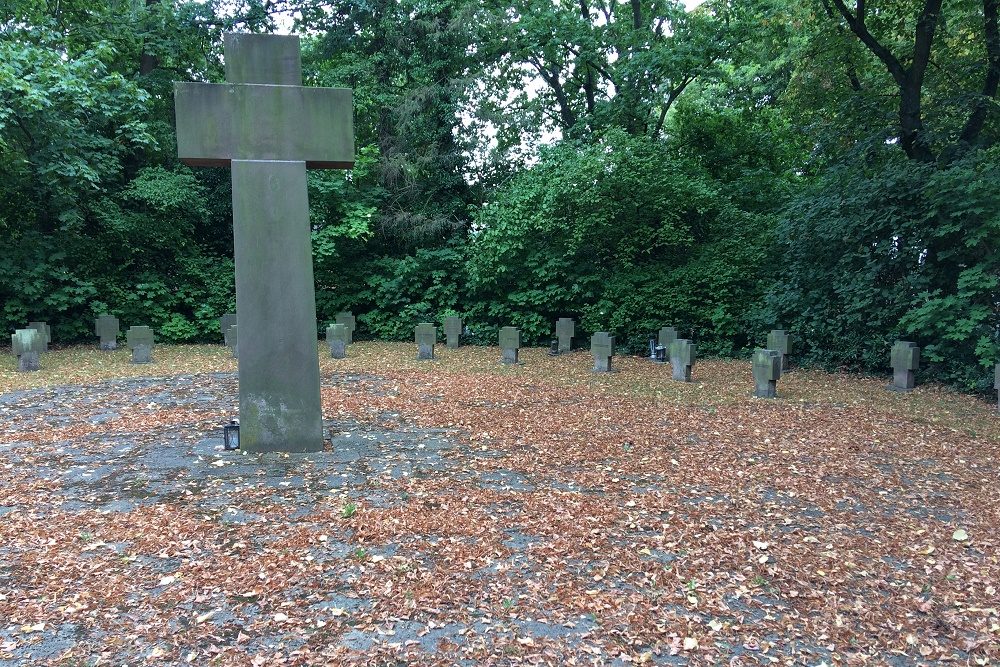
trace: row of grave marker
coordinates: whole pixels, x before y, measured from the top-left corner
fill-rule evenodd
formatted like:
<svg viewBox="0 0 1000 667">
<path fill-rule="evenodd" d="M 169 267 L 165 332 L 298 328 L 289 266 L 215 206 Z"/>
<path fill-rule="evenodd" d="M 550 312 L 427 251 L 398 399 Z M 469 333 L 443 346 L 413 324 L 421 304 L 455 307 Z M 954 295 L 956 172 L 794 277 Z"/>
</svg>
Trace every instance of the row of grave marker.
<svg viewBox="0 0 1000 667">
<path fill-rule="evenodd" d="M 772 330 L 767 337 L 767 348 L 759 348 L 753 353 L 752 363 L 756 396 L 776 397 L 776 384 L 787 369 L 791 349 L 791 338 L 785 330 Z M 689 383 L 696 358 L 696 346 L 691 340 L 679 338 L 675 327 L 662 327 L 656 337 L 650 337 L 650 358 L 661 363 L 671 362 L 673 379 Z M 52 330 L 46 322 L 30 322 L 27 328 L 17 330 L 11 337 L 12 352 L 18 358 L 18 371 L 40 370 L 40 354 L 47 352 Z M 891 348 L 890 361 L 893 372 L 892 391 L 908 392 L 915 387 L 914 372 L 919 369 L 920 349 L 914 342 L 898 341 Z M 346 358 L 347 346 L 352 343 L 357 320 L 349 310 L 337 314 L 327 329 L 327 340 L 332 358 Z M 147 326 L 131 326 L 126 335 L 127 345 L 132 352 L 132 364 L 151 363 L 154 344 L 153 330 Z M 608 332 L 596 332 L 590 340 L 595 372 L 611 372 L 616 338 Z M 95 335 L 99 337 L 101 350 L 116 350 L 120 326 L 119 319 L 109 314 L 101 314 L 95 321 Z M 434 347 L 437 342 L 437 327 L 431 323 L 420 323 L 414 329 L 414 340 L 418 348 L 417 359 L 434 359 Z M 507 364 L 519 364 L 520 333 L 517 328 L 508 326 L 499 330 L 501 361 Z M 571 352 L 576 322 L 571 318 L 560 318 L 556 322 L 551 354 Z M 226 346 L 231 347 L 234 358 L 238 357 L 236 314 L 227 313 L 219 319 Z M 461 317 L 453 316 L 444 319 L 445 344 L 450 348 L 459 348 L 463 325 Z M 1000 405 L 1000 364 L 996 364 L 994 385 Z"/>
</svg>

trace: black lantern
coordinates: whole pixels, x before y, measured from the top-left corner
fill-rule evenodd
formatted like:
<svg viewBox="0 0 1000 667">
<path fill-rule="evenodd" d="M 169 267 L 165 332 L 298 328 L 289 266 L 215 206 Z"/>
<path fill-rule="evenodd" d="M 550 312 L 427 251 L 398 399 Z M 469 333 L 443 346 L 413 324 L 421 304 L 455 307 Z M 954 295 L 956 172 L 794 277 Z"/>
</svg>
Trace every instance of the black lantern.
<svg viewBox="0 0 1000 667">
<path fill-rule="evenodd" d="M 659 363 L 666 363 L 667 359 L 667 347 L 658 344 L 655 348 L 655 361 Z"/>
<path fill-rule="evenodd" d="M 552 339 L 550 346 L 549 354 L 554 356 L 559 354 L 559 343 L 558 339 Z"/>
<path fill-rule="evenodd" d="M 238 419 L 231 419 L 229 423 L 224 426 L 224 451 L 232 451 L 240 449 L 239 432 L 239 423 Z"/>
</svg>

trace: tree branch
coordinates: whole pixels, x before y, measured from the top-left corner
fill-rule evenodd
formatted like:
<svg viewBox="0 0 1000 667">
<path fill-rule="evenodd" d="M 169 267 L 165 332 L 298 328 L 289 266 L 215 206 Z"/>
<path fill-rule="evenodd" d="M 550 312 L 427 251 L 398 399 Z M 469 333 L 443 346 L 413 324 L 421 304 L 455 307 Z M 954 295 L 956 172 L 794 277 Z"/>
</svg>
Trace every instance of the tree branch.
<svg viewBox="0 0 1000 667">
<path fill-rule="evenodd" d="M 972 111 L 960 134 L 959 141 L 964 144 L 971 144 L 977 139 L 983 128 L 988 115 L 992 100 L 996 98 L 1000 81 L 1000 28 L 998 28 L 998 14 L 1000 14 L 1000 0 L 984 0 L 984 22 L 985 42 L 987 58 L 987 70 L 980 98 L 974 103 Z"/>
</svg>

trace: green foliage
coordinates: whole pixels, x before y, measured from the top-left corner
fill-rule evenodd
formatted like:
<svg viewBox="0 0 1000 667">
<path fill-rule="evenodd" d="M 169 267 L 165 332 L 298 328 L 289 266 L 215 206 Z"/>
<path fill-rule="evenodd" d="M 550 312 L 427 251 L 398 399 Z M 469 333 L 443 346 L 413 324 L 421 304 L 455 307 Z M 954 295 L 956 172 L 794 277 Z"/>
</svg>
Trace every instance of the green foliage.
<svg viewBox="0 0 1000 667">
<path fill-rule="evenodd" d="M 752 301 L 767 237 L 767 219 L 745 214 L 730 204 L 697 162 L 681 158 L 662 142 L 610 132 L 601 142 L 591 145 L 564 142 L 544 153 L 540 163 L 511 182 L 476 217 L 470 251 L 470 286 L 479 302 L 473 313 L 489 322 L 518 325 L 525 340 L 539 342 L 550 337 L 554 320 L 563 315 L 579 316 L 584 331 L 609 330 L 617 334 L 622 348 L 641 349 L 648 333 L 668 323 L 693 336 L 709 351 L 728 351 L 743 338 L 744 305 Z"/>
<path fill-rule="evenodd" d="M 881 371 L 888 366 L 888 349 L 897 337 L 915 341 L 924 348 L 924 377 L 935 377 L 971 389 L 986 389 L 987 371 L 998 359 L 1000 284 L 1000 194 L 992 185 L 1000 175 L 1000 152 L 995 148 L 946 167 L 912 163 L 897 156 L 873 171 L 845 165 L 799 194 L 779 228 L 781 254 L 786 261 L 782 275 L 767 299 L 768 306 L 760 315 L 760 330 L 777 323 L 796 333 L 797 354 L 808 361 L 829 366 Z"/>
</svg>

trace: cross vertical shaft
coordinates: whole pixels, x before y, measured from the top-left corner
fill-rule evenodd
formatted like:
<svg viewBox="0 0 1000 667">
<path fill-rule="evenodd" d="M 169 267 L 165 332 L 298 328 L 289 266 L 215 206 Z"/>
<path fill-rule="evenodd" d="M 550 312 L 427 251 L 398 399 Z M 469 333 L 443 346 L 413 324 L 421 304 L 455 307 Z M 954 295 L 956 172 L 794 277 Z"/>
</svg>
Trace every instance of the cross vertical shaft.
<svg viewBox="0 0 1000 667">
<path fill-rule="evenodd" d="M 353 163 L 353 122 L 350 90 L 302 87 L 298 37 L 265 35 L 225 35 L 227 84 L 182 83 L 174 85 L 179 157 L 195 166 L 231 166 L 232 178 L 237 311 L 239 324 L 239 364 L 240 446 L 247 451 L 321 452 L 323 445 L 315 299 L 306 168 L 349 168 Z"/>
</svg>

